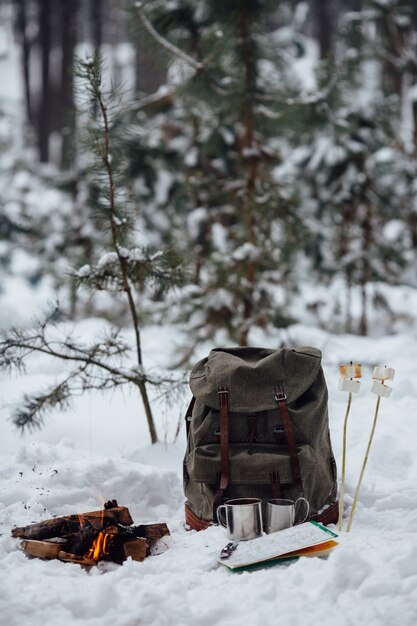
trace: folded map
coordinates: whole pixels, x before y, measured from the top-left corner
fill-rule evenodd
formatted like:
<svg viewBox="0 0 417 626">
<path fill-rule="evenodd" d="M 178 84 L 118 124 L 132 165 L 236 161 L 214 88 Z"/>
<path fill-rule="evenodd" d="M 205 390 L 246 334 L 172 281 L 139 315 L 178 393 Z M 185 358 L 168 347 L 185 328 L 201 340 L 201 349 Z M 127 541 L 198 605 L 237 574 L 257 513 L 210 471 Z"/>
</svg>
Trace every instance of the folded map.
<svg viewBox="0 0 417 626">
<path fill-rule="evenodd" d="M 316 522 L 310 521 L 283 530 L 248 541 L 242 541 L 227 559 L 218 559 L 221 563 L 233 570 L 245 569 L 252 566 L 261 564 L 270 565 L 276 562 L 306 556 L 327 556 L 338 544 L 334 539 L 337 535 L 324 526 Z"/>
</svg>

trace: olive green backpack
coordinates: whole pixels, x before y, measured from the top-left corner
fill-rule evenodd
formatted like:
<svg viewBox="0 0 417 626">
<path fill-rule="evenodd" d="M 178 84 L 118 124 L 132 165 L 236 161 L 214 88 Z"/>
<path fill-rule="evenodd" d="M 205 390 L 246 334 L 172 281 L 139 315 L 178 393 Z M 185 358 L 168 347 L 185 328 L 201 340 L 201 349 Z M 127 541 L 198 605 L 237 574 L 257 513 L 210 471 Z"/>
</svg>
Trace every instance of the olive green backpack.
<svg viewBox="0 0 417 626">
<path fill-rule="evenodd" d="M 217 507 L 227 499 L 249 497 L 267 498 L 280 497 L 295 500 L 302 494 L 310 503 L 310 518 L 325 523 L 336 523 L 338 517 L 336 467 L 331 447 L 327 407 L 328 393 L 321 365 L 321 354 L 319 350 L 309 347 L 276 350 L 244 347 L 212 349 L 208 357 L 198 362 L 191 372 L 190 385 L 193 397 L 186 415 L 187 433 L 187 448 L 184 460 L 184 490 L 186 498 L 186 521 L 192 528 L 201 529 L 216 520 Z"/>
</svg>

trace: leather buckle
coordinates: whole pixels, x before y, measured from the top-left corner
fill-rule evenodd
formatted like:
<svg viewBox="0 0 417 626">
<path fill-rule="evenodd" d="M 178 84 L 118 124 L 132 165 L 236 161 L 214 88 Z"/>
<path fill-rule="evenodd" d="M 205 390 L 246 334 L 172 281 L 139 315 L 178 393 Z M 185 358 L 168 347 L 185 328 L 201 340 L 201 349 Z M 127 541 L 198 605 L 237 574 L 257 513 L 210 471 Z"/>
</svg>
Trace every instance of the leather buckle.
<svg viewBox="0 0 417 626">
<path fill-rule="evenodd" d="M 277 402 L 284 401 L 287 399 L 287 396 L 283 389 L 281 385 L 275 387 L 275 399 Z"/>
<path fill-rule="evenodd" d="M 275 438 L 275 439 L 278 444 L 285 445 L 287 442 L 285 431 L 284 427 L 282 425 L 278 424 L 274 427 L 273 434 Z"/>
</svg>

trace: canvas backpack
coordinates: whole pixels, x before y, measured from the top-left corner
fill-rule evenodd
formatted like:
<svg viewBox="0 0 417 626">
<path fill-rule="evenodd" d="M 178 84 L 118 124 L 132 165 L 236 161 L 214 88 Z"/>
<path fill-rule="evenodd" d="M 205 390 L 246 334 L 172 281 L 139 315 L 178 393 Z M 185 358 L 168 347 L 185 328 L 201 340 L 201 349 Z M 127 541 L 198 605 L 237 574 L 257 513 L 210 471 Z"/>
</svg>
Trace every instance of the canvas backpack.
<svg viewBox="0 0 417 626">
<path fill-rule="evenodd" d="M 338 517 L 336 467 L 330 440 L 327 403 L 328 393 L 321 365 L 321 351 L 311 347 L 277 350 L 247 347 L 213 349 L 208 356 L 197 363 L 191 372 L 190 385 L 193 397 L 186 415 L 187 433 L 187 447 L 184 459 L 184 490 L 186 498 L 186 522 L 193 528 L 199 530 L 216 521 L 217 506 L 231 498 L 257 497 L 263 499 L 279 497 L 295 500 L 303 495 L 310 503 L 310 518 L 326 523 L 336 523 Z"/>
</svg>

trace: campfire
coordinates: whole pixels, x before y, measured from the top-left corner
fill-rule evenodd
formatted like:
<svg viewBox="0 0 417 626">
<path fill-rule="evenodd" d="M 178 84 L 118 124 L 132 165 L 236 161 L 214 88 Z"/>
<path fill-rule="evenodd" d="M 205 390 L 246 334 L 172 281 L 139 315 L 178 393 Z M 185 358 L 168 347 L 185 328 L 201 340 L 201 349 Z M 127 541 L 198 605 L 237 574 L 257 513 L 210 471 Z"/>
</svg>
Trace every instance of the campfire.
<svg viewBox="0 0 417 626">
<path fill-rule="evenodd" d="M 129 557 L 137 561 L 142 561 L 151 554 L 156 554 L 162 551 L 158 543 L 165 536 L 170 534 L 167 525 L 163 523 L 134 526 L 128 508 L 119 505 L 114 499 L 106 503 L 103 510 L 48 519 L 25 527 L 17 527 L 12 530 L 12 537 L 22 539 L 22 548 L 27 556 L 48 559 L 57 559 L 90 567 L 101 561 L 111 561 L 121 564 Z"/>
</svg>

